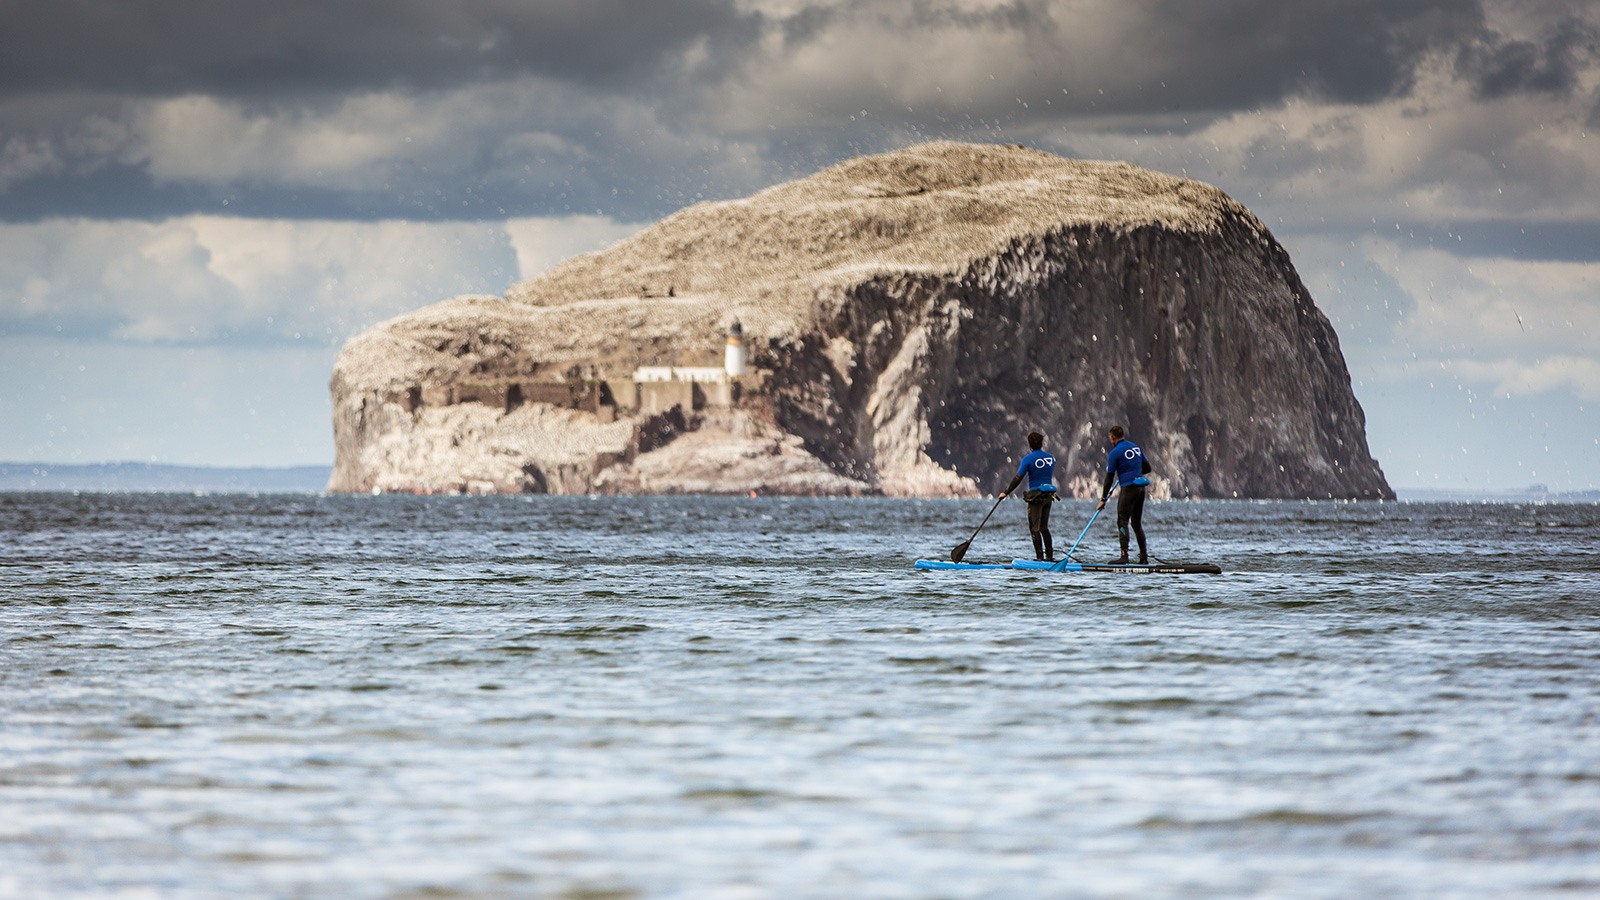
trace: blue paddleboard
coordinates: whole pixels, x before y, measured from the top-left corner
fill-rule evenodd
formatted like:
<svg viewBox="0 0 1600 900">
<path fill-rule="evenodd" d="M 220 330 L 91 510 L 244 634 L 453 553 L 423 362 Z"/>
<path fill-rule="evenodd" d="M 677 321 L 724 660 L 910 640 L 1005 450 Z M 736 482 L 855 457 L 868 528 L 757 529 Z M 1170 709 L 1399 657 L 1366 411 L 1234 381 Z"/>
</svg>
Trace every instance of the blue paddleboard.
<svg viewBox="0 0 1600 900">
<path fill-rule="evenodd" d="M 941 560 L 919 559 L 913 564 L 916 569 L 927 570 L 957 570 L 964 571 L 1010 569 L 1013 565 L 1004 563 L 958 563 Z"/>
</svg>

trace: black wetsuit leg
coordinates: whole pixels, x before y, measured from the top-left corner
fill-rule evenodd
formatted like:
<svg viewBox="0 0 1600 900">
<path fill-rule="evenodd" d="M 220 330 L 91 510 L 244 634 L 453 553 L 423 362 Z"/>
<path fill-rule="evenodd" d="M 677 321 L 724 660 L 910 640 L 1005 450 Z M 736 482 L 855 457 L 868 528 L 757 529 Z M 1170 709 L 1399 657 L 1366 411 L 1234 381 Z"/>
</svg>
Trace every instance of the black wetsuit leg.
<svg viewBox="0 0 1600 900">
<path fill-rule="evenodd" d="M 1041 531 L 1045 552 L 1045 559 L 1050 560 L 1054 559 L 1052 535 L 1048 527 L 1050 513 L 1053 506 L 1054 495 L 1046 497 L 1042 504 L 1041 521 Z"/>
<path fill-rule="evenodd" d="M 1026 497 L 1028 503 L 1029 527 L 1037 559 L 1048 559 L 1053 557 L 1053 546 L 1048 524 L 1054 495 L 1048 493 L 1029 491 Z"/>
<path fill-rule="evenodd" d="M 1140 485 L 1125 485 L 1120 490 L 1117 517 L 1120 547 L 1125 557 L 1129 547 L 1129 530 L 1130 526 L 1139 546 L 1141 561 L 1147 557 L 1145 534 L 1142 527 L 1142 513 L 1146 496 L 1145 487 Z"/>
</svg>

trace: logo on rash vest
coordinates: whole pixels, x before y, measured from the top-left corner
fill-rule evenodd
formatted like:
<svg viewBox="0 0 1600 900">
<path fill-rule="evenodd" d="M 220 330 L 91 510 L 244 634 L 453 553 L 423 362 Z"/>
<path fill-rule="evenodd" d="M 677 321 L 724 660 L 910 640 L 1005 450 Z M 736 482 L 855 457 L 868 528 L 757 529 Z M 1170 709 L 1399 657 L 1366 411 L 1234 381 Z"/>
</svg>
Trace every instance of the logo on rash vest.
<svg viewBox="0 0 1600 900">
<path fill-rule="evenodd" d="M 1033 465 L 1037 468 L 1043 468 L 1047 466 L 1053 466 L 1055 462 L 1055 458 L 1048 456 L 1036 459 Z"/>
<path fill-rule="evenodd" d="M 1132 460 L 1139 456 L 1142 456 L 1142 450 L 1137 447 L 1132 447 L 1123 454 L 1126 459 Z"/>
</svg>

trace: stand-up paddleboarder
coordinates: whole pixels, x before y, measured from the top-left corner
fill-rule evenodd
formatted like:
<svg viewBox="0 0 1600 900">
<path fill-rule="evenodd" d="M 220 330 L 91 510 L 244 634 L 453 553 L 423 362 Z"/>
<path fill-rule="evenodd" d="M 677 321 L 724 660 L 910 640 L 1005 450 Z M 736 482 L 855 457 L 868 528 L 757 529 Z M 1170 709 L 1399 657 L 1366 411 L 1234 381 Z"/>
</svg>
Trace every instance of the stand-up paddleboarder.
<svg viewBox="0 0 1600 900">
<path fill-rule="evenodd" d="M 998 499 L 1003 499 L 1018 487 L 1025 476 L 1029 484 L 1023 498 L 1027 502 L 1029 528 L 1037 560 L 1054 561 L 1052 538 L 1048 526 L 1051 505 L 1057 498 L 1057 489 L 1053 481 L 1055 457 L 1043 449 L 1044 436 L 1036 430 L 1028 435 L 1029 452 L 1021 461 L 1015 476 L 1007 488 L 998 494 Z"/>
<path fill-rule="evenodd" d="M 1129 528 L 1131 527 L 1139 548 L 1138 562 L 1145 565 L 1148 561 L 1146 537 L 1142 525 L 1142 512 L 1149 480 L 1146 476 L 1152 469 L 1141 448 L 1125 437 L 1124 429 L 1119 425 L 1112 425 L 1108 431 L 1109 441 L 1112 445 L 1107 458 L 1107 469 L 1102 498 L 1096 510 L 1103 509 L 1114 486 L 1120 490 L 1117 512 L 1117 522 L 1121 555 L 1112 564 L 1125 564 L 1129 562 Z"/>
</svg>

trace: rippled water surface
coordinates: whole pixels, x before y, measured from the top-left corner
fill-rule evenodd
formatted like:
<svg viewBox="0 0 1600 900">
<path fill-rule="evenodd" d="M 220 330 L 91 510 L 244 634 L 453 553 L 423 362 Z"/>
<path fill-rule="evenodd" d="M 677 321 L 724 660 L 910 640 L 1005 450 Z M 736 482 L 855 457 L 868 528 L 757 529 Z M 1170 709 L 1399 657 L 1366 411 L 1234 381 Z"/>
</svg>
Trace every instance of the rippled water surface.
<svg viewBox="0 0 1600 900">
<path fill-rule="evenodd" d="M 1159 502 L 1146 513 L 1157 556 L 1219 562 L 1222 577 L 917 572 L 914 558 L 946 556 L 989 508 L 974 502 L 5 494 L 0 508 L 0 896 L 571 896 L 575 897 L 1486 896 L 1600 892 L 1600 506 Z M 1021 505 L 1001 507 L 968 559 L 1007 559 L 1028 549 Z M 1054 517 L 1061 546 L 1077 535 L 1091 507 L 1061 504 Z M 1114 530 L 1102 520 L 1084 543 L 1092 560 L 1113 552 Z"/>
</svg>

